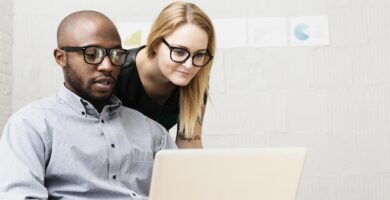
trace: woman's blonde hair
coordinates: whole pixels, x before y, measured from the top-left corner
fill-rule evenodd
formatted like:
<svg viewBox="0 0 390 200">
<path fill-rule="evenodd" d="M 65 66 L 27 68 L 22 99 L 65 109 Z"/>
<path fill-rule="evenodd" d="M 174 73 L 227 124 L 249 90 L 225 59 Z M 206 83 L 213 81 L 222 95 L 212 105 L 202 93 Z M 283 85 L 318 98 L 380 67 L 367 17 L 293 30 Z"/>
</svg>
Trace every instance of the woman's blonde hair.
<svg viewBox="0 0 390 200">
<path fill-rule="evenodd" d="M 172 3 L 163 9 L 158 16 L 151 28 L 151 30 L 147 40 L 147 48 L 146 53 L 149 58 L 153 58 L 156 54 L 155 50 L 159 44 L 160 45 L 164 37 L 172 33 L 181 25 L 190 23 L 196 25 L 205 31 L 208 36 L 208 44 L 207 48 L 213 56 L 216 48 L 215 35 L 215 31 L 211 20 L 199 7 L 194 4 L 179 1 Z M 189 83 L 189 84 L 180 88 L 180 108 L 178 130 L 181 135 L 187 138 L 191 138 L 195 135 L 194 131 L 197 120 L 202 120 L 202 109 L 204 106 L 204 99 L 206 94 L 208 97 L 208 88 L 209 76 L 213 62 L 212 59 L 207 65 L 201 68 L 193 79 Z"/>
</svg>

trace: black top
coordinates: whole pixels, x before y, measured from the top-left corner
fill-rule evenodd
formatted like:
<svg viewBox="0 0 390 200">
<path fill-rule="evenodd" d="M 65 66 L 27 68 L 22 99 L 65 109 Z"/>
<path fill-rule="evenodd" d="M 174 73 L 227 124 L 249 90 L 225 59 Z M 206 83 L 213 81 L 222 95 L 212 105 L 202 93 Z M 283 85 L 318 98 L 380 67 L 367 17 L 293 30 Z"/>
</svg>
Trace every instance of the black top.
<svg viewBox="0 0 390 200">
<path fill-rule="evenodd" d="M 123 67 L 122 68 L 118 78 L 115 94 L 122 102 L 124 106 L 137 110 L 152 119 L 158 122 L 168 130 L 174 126 L 178 122 L 179 110 L 179 87 L 176 88 L 172 94 L 163 105 L 161 105 L 153 101 L 148 95 L 144 89 L 142 84 L 140 78 L 136 65 L 135 59 L 138 52 L 146 46 L 142 46 L 138 48 L 131 49 Z"/>
</svg>

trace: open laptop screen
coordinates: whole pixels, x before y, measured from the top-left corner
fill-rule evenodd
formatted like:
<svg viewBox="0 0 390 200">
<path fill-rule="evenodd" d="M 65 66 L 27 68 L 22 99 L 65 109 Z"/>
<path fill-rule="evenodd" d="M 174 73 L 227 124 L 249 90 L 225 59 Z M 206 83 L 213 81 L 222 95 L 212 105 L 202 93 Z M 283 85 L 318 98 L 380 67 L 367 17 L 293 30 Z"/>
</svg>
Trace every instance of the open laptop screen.
<svg viewBox="0 0 390 200">
<path fill-rule="evenodd" d="M 164 150 L 157 153 L 153 170 L 152 180 L 150 192 L 150 200 L 294 200 L 297 192 L 306 150 L 298 147 L 296 148 L 263 148 L 241 149 L 203 149 L 181 150 Z"/>
</svg>

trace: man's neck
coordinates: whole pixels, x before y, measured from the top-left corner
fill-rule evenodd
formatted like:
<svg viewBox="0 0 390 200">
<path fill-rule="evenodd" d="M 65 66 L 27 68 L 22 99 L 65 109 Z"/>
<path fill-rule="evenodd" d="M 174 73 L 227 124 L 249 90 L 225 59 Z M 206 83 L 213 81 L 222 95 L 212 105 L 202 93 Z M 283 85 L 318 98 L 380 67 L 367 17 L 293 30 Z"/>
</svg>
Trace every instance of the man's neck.
<svg viewBox="0 0 390 200">
<path fill-rule="evenodd" d="M 101 104 L 93 104 L 94 108 L 100 113 L 101 113 L 105 105 Z"/>
<path fill-rule="evenodd" d="M 110 101 L 108 100 L 105 101 L 93 102 L 90 101 L 90 102 L 96 110 L 100 113 L 101 113 L 104 107 L 109 104 Z"/>
<path fill-rule="evenodd" d="M 92 104 L 92 105 L 100 114 L 103 109 L 105 105 L 109 104 L 110 100 L 110 98 L 106 99 L 108 100 L 103 100 L 99 101 L 93 100 L 89 98 L 80 91 L 80 92 L 73 88 L 69 86 L 69 84 L 65 82 L 64 84 L 66 88 L 76 95 L 84 100 L 85 100 Z"/>
</svg>

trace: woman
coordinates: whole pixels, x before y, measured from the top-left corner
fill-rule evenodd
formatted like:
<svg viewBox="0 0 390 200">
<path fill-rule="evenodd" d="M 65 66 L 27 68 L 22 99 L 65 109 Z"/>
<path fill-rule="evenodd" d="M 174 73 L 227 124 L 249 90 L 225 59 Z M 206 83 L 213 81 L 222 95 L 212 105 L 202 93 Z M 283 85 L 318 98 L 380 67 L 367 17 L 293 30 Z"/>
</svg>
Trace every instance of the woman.
<svg viewBox="0 0 390 200">
<path fill-rule="evenodd" d="M 209 76 L 212 64 L 212 59 L 215 52 L 215 32 L 210 18 L 198 7 L 192 3 L 174 2 L 163 9 L 152 26 L 146 45 L 135 49 L 131 49 L 120 75 L 116 95 L 122 100 L 123 105 L 137 110 L 160 123 L 168 130 L 178 123 L 176 142 L 179 148 L 202 148 L 201 136 L 202 130 L 202 123 L 207 96 Z"/>
</svg>

